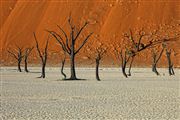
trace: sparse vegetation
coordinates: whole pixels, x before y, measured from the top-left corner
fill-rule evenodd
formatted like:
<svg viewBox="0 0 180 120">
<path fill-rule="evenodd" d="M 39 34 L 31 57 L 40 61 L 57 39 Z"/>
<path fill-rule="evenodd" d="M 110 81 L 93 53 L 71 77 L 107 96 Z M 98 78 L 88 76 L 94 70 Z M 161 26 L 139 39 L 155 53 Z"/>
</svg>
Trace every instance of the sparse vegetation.
<svg viewBox="0 0 180 120">
<path fill-rule="evenodd" d="M 168 69 L 169 75 L 175 75 L 174 69 L 173 68 L 173 64 L 171 59 L 172 49 L 168 49 L 165 45 L 166 49 L 165 47 L 167 61 L 168 65 Z"/>
<path fill-rule="evenodd" d="M 96 48 L 95 53 L 96 69 L 96 80 L 100 81 L 99 72 L 99 66 L 100 62 L 104 56 L 106 52 L 106 48 L 102 46 L 104 45 L 103 44 L 101 45 L 100 46 Z"/>
<path fill-rule="evenodd" d="M 64 72 L 64 67 L 66 60 L 66 53 L 64 51 L 64 56 L 61 63 L 62 63 L 61 66 L 61 74 L 65 77 L 62 79 L 66 79 L 66 74 Z"/>
<path fill-rule="evenodd" d="M 24 65 L 25 71 L 25 72 L 29 72 L 27 64 L 28 64 L 28 58 L 30 54 L 34 47 L 30 47 L 32 48 L 26 48 L 25 50 L 24 59 L 25 67 Z"/>
<path fill-rule="evenodd" d="M 75 58 L 76 56 L 83 47 L 87 42 L 93 33 L 88 34 L 77 49 L 76 48 L 75 46 L 77 45 L 77 41 L 82 32 L 87 26 L 89 23 L 86 21 L 83 26 L 78 29 L 78 26 L 76 26 L 73 24 L 71 16 L 69 16 L 68 21 L 68 23 L 70 27 L 70 36 L 69 38 L 67 34 L 58 24 L 57 26 L 62 33 L 63 35 L 65 37 L 62 37 L 62 35 L 57 33 L 58 32 L 52 31 L 47 30 L 55 39 L 59 44 L 63 51 L 67 53 L 68 56 L 69 54 L 70 60 L 71 75 L 70 78 L 67 79 L 72 80 L 78 80 L 77 76 L 76 78 L 75 65 Z"/>
<path fill-rule="evenodd" d="M 100 42 L 100 45 L 96 39 L 96 48 L 91 47 L 91 51 L 86 51 L 86 56 L 94 62 L 95 60 L 96 68 L 96 79 L 100 82 L 99 71 L 99 66 L 102 59 L 106 54 L 106 52 L 108 56 L 110 50 L 113 50 L 115 56 L 121 68 L 123 75 L 127 78 L 132 75 L 131 73 L 131 69 L 135 60 L 136 56 L 140 55 L 141 56 L 145 57 L 143 51 L 148 50 L 146 49 L 151 49 L 152 57 L 152 70 L 156 75 L 160 75 L 157 69 L 157 64 L 159 63 L 160 59 L 163 55 L 163 53 L 165 50 L 168 66 L 169 75 L 176 75 L 173 68 L 174 64 L 172 62 L 171 57 L 172 49 L 167 47 L 167 44 L 171 43 L 179 38 L 179 30 L 178 25 L 168 25 L 164 24 L 159 26 L 155 26 L 158 28 L 153 30 L 149 27 L 139 29 L 133 28 L 135 29 L 129 29 L 129 32 L 125 33 L 120 37 L 122 38 L 118 43 L 117 41 L 111 46 L 105 47 L 105 43 Z M 40 77 L 45 78 L 45 69 L 47 60 L 49 40 L 50 34 L 57 41 L 63 53 L 63 57 L 61 61 L 61 73 L 65 80 L 77 80 L 75 67 L 76 55 L 80 52 L 92 35 L 94 33 L 89 33 L 86 35 L 82 33 L 88 25 L 90 23 L 86 21 L 80 28 L 79 25 L 75 25 L 70 15 L 68 18 L 68 25 L 70 29 L 69 32 L 64 30 L 61 26 L 57 25 L 59 32 L 51 30 L 46 30 L 49 34 L 48 39 L 46 42 L 45 48 L 42 50 L 40 50 L 38 41 L 35 33 L 33 33 L 36 44 L 36 49 L 42 63 L 42 71 Z M 17 51 L 12 51 L 8 50 L 8 53 L 18 61 L 18 71 L 21 72 L 21 62 L 24 57 L 24 59 L 25 67 L 24 65 L 25 72 L 29 72 L 27 66 L 28 62 L 28 58 L 33 48 L 25 48 L 23 56 L 23 49 L 17 46 Z M 70 59 L 70 76 L 68 79 L 64 72 L 64 68 L 66 61 L 68 55 Z M 155 48 L 162 44 L 163 46 L 159 52 L 159 48 Z M 97 35 L 93 38 L 97 39 L 101 35 Z M 114 34 L 113 37 L 117 37 Z M 107 52 L 107 48 L 109 49 Z M 128 72 L 127 70 L 128 67 Z"/>
<path fill-rule="evenodd" d="M 156 75 L 159 75 L 159 72 L 157 70 L 157 64 L 160 59 L 162 55 L 164 50 L 164 45 L 163 47 L 159 53 L 158 54 L 158 50 L 156 49 L 152 49 L 152 59 L 153 57 L 152 64 L 152 70 L 155 74 L 156 72 Z"/>
<path fill-rule="evenodd" d="M 47 58 L 48 52 L 47 54 L 48 49 L 49 39 L 49 35 L 48 38 L 46 41 L 46 44 L 44 49 L 42 51 L 40 50 L 38 40 L 37 40 L 35 32 L 33 33 L 36 44 L 36 49 L 41 60 L 42 67 L 41 76 L 38 78 L 45 78 L 45 70 L 47 59 Z"/>
<path fill-rule="evenodd" d="M 135 30 L 134 34 L 130 28 L 129 33 L 127 33 L 123 34 L 124 39 L 123 39 L 124 44 L 117 48 L 114 48 L 116 58 L 121 61 L 121 66 L 123 75 L 127 78 L 129 76 L 131 76 L 131 68 L 135 57 L 143 51 L 147 49 L 152 48 L 160 44 L 165 43 L 170 41 L 174 41 L 177 37 L 176 35 L 168 38 L 166 36 L 162 34 L 162 31 L 160 32 L 156 30 L 156 31 L 148 33 L 148 32 L 146 33 L 143 29 L 136 31 Z M 129 67 L 128 74 L 126 72 L 126 68 L 128 63 L 129 63 Z M 158 61 L 157 62 L 159 61 L 158 59 L 154 62 Z M 153 70 L 159 74 L 157 71 Z"/>
<path fill-rule="evenodd" d="M 88 48 L 88 52 L 86 49 L 85 53 L 86 51 L 86 56 L 89 58 L 87 59 L 93 61 L 94 64 L 94 60 L 96 64 L 94 65 L 96 66 L 95 69 L 96 80 L 100 81 L 101 80 L 99 76 L 99 67 L 100 63 L 105 55 L 106 55 L 107 51 L 107 47 L 103 44 L 101 43 L 97 40 L 96 40 L 98 44 L 99 45 L 95 48 L 91 47 L 92 48 Z"/>
<path fill-rule="evenodd" d="M 8 52 L 9 54 L 16 59 L 18 64 L 17 63 L 18 69 L 19 70 L 17 71 L 22 72 L 21 67 L 21 63 L 24 56 L 23 53 L 23 48 L 16 45 L 16 48 L 18 49 L 12 50 L 14 51 L 8 50 Z"/>
</svg>

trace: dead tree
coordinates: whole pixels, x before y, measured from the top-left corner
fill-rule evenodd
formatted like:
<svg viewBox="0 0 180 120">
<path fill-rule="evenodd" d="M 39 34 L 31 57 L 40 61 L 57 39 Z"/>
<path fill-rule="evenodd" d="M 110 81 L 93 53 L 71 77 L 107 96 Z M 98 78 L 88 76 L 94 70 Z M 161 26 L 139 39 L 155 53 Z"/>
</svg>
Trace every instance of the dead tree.
<svg viewBox="0 0 180 120">
<path fill-rule="evenodd" d="M 116 59 L 117 60 L 121 63 L 117 64 L 120 66 L 123 74 L 127 79 L 128 75 L 126 72 L 126 69 L 127 65 L 131 58 L 135 58 L 133 56 L 137 55 L 132 51 L 131 51 L 127 48 L 123 48 L 123 47 L 116 44 L 113 44 L 114 49 L 113 47 L 113 49 L 114 55 Z M 132 66 L 133 59 L 132 61 L 131 59 L 131 63 L 130 66 Z M 130 68 L 128 72 L 130 73 Z"/>
<path fill-rule="evenodd" d="M 64 72 L 64 67 L 66 60 L 66 54 L 64 54 L 64 56 L 62 60 L 61 70 L 61 74 L 65 77 L 62 79 L 66 79 L 66 74 Z"/>
<path fill-rule="evenodd" d="M 137 53 L 149 47 L 149 45 L 150 47 L 152 43 L 150 42 L 149 44 L 145 45 L 142 42 L 143 37 L 147 36 L 146 35 L 143 30 L 141 30 L 139 31 L 137 36 L 133 36 L 133 34 L 130 28 L 129 32 L 130 31 L 128 35 L 128 33 L 124 34 L 124 37 L 127 38 L 128 45 L 125 47 L 129 47 L 127 48 L 129 49 L 125 48 L 127 49 L 124 51 L 124 56 L 122 52 L 123 52 L 122 49 L 120 53 L 120 54 L 122 62 L 122 67 L 121 65 L 123 74 L 125 77 L 131 76 L 131 71 L 132 65 L 134 61 L 134 59 Z M 127 63 L 130 61 L 128 72 L 128 73 L 127 75 L 125 68 L 126 70 Z"/>
<path fill-rule="evenodd" d="M 171 51 L 172 53 L 171 48 L 169 51 L 166 47 L 166 55 L 168 63 L 168 67 L 169 75 L 175 75 L 175 73 L 173 69 L 173 64 L 171 60 Z"/>
<path fill-rule="evenodd" d="M 132 65 L 134 61 L 135 56 L 132 56 L 131 59 L 131 61 L 129 65 L 128 74 L 126 75 L 131 76 L 131 71 Z"/>
<path fill-rule="evenodd" d="M 121 60 L 121 66 L 123 75 L 127 78 L 128 77 L 126 73 L 126 69 L 125 71 L 126 67 L 126 65 L 128 62 L 130 58 L 129 55 L 127 59 L 127 52 L 125 50 L 124 54 L 124 58 L 123 55 L 122 51 L 120 52 Z"/>
<path fill-rule="evenodd" d="M 8 53 L 12 55 L 12 57 L 13 57 L 17 60 L 18 66 L 18 71 L 21 72 L 22 72 L 21 67 L 21 63 L 24 56 L 23 53 L 23 48 L 18 47 L 20 46 L 15 46 L 17 47 L 17 50 L 16 51 L 12 51 L 8 50 Z"/>
<path fill-rule="evenodd" d="M 129 63 L 130 57 L 132 59 L 130 65 L 131 68 L 132 64 L 135 54 L 134 51 L 132 51 L 127 49 L 123 51 L 122 49 L 119 54 L 120 54 L 121 60 L 121 66 L 123 75 L 124 75 L 127 79 L 128 75 L 126 72 L 126 68 L 128 61 Z M 131 74 L 130 71 L 130 67 L 129 70 L 129 74 Z"/>
<path fill-rule="evenodd" d="M 105 56 L 107 52 L 108 49 L 107 48 L 105 45 L 99 42 L 99 43 L 97 42 L 98 40 L 97 38 L 96 42 L 97 47 L 92 46 L 92 44 L 89 44 L 85 50 L 84 48 L 84 53 L 86 53 L 86 57 L 92 62 L 89 64 L 93 64 L 95 61 L 95 72 L 96 80 L 99 81 L 101 80 L 99 76 L 99 67 L 102 60 Z M 90 47 L 91 46 L 93 47 Z"/>
<path fill-rule="evenodd" d="M 102 47 L 102 45 L 98 47 L 97 47 L 95 51 L 96 57 L 95 55 L 96 67 L 96 80 L 100 81 L 99 72 L 99 66 L 100 62 L 105 54 L 106 53 L 106 49 Z"/>
<path fill-rule="evenodd" d="M 154 48 L 152 51 L 152 56 L 153 60 L 152 63 L 153 61 L 152 66 L 152 70 L 155 74 L 156 72 L 156 75 L 159 75 L 159 72 L 157 70 L 157 64 L 161 57 L 163 53 L 164 49 L 164 46 L 163 48 L 160 52 L 158 56 L 158 52 L 155 52 Z"/>
<path fill-rule="evenodd" d="M 123 75 L 126 77 L 131 76 L 131 70 L 133 62 L 136 56 L 137 55 L 143 51 L 145 50 L 153 47 L 164 42 L 171 41 L 172 39 L 173 38 L 166 39 L 160 38 L 156 40 L 152 39 L 154 34 L 156 34 L 155 32 L 153 35 L 147 34 L 142 30 L 139 31 L 137 35 L 133 35 L 132 31 L 130 29 L 129 35 L 128 33 L 124 34 L 124 38 L 127 39 L 126 42 L 125 46 L 121 48 L 120 52 L 119 50 L 115 50 L 116 52 L 115 56 L 120 56 L 121 63 L 122 71 Z M 129 62 L 130 60 L 129 68 L 128 72 L 130 73 L 128 74 L 126 73 L 126 69 L 127 65 Z M 143 38 L 148 40 L 148 43 L 143 42 Z M 124 49 L 126 50 L 123 50 Z"/>
<path fill-rule="evenodd" d="M 40 51 L 39 44 L 37 40 L 35 32 L 34 33 L 33 32 L 36 44 L 36 48 L 39 56 L 41 60 L 42 66 L 41 76 L 38 78 L 45 78 L 45 70 L 47 59 L 47 58 L 48 52 L 47 54 L 49 40 L 49 36 L 48 35 L 48 39 L 47 39 L 45 47 L 43 51 Z"/>
<path fill-rule="evenodd" d="M 28 62 L 28 58 L 30 54 L 34 47 L 30 47 L 32 48 L 26 48 L 25 50 L 24 59 L 25 67 L 24 65 L 25 69 L 25 72 L 29 72 L 28 68 L 27 67 Z"/>
<path fill-rule="evenodd" d="M 71 75 L 69 79 L 70 80 L 78 80 L 76 76 L 75 67 L 75 58 L 76 56 L 83 47 L 87 42 L 92 34 L 93 33 L 88 34 L 80 45 L 76 50 L 75 46 L 78 44 L 76 44 L 78 39 L 82 32 L 86 27 L 88 24 L 88 22 L 84 22 L 86 23 L 78 30 L 76 26 L 72 24 L 71 15 L 68 20 L 68 21 L 70 28 L 70 36 L 69 38 L 67 34 L 58 24 L 57 26 L 64 36 L 65 37 L 61 37 L 61 35 L 54 31 L 51 31 L 47 30 L 55 39 L 59 44 L 60 46 L 63 50 L 63 51 L 67 53 L 68 56 L 69 54 L 70 60 L 70 69 L 71 67 L 70 71 Z"/>
</svg>

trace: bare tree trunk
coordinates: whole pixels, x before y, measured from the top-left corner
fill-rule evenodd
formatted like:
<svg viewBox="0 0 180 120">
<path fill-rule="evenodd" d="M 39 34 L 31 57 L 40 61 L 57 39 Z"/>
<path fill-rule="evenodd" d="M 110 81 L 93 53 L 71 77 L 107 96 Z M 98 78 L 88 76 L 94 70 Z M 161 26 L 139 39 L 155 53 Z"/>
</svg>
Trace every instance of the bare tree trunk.
<svg viewBox="0 0 180 120">
<path fill-rule="evenodd" d="M 127 78 L 127 75 L 125 71 L 125 67 L 122 67 L 122 71 L 123 75 Z"/>
<path fill-rule="evenodd" d="M 159 75 L 159 72 L 157 70 L 157 66 L 156 68 L 157 64 L 155 63 L 153 63 L 152 66 L 152 72 L 156 73 L 156 75 Z"/>
<path fill-rule="evenodd" d="M 15 46 L 18 48 L 17 53 L 15 53 L 16 51 L 13 52 L 12 50 L 12 52 L 8 50 L 8 54 L 9 52 L 12 56 L 13 57 L 17 60 L 17 65 L 19 73 L 20 72 L 22 72 L 21 67 L 21 62 L 24 56 L 23 54 L 22 56 L 23 52 L 23 48 L 20 48 L 19 46 Z"/>
<path fill-rule="evenodd" d="M 99 74 L 99 61 L 101 60 L 97 59 L 96 60 L 96 80 L 100 81 Z"/>
<path fill-rule="evenodd" d="M 21 72 L 22 72 L 21 67 L 21 61 L 19 59 L 18 64 L 18 71 Z"/>
<path fill-rule="evenodd" d="M 156 75 L 159 75 L 159 71 L 158 73 L 156 65 L 158 64 L 153 64 L 152 67 L 152 71 L 156 73 Z"/>
<path fill-rule="evenodd" d="M 28 65 L 28 58 L 30 54 L 34 47 L 30 47 L 32 48 L 26 48 L 25 50 L 24 59 L 25 67 L 24 65 L 25 71 L 25 72 L 29 72 L 28 67 L 27 63 Z"/>
<path fill-rule="evenodd" d="M 129 67 L 129 71 L 127 72 L 129 72 L 128 76 L 131 76 L 131 70 L 134 59 L 134 57 L 132 57 L 131 62 Z"/>
<path fill-rule="evenodd" d="M 169 75 L 175 75 L 173 68 L 173 65 L 171 61 L 171 49 L 168 51 L 166 48 L 166 55 L 168 62 L 168 67 Z"/>
<path fill-rule="evenodd" d="M 157 64 L 161 57 L 163 53 L 164 49 L 164 46 L 163 49 L 161 51 L 159 55 L 158 54 L 158 53 L 153 50 L 152 51 L 152 56 L 153 60 L 152 63 L 153 61 L 152 66 L 152 70 L 156 75 L 160 75 L 158 71 L 157 70 Z"/>
<path fill-rule="evenodd" d="M 171 67 L 169 65 L 168 69 L 169 71 L 169 75 L 172 75 L 171 71 Z"/>
<path fill-rule="evenodd" d="M 64 59 L 62 61 L 61 74 L 65 77 L 62 79 L 66 79 L 66 74 L 63 72 L 65 63 L 65 56 Z"/>
<path fill-rule="evenodd" d="M 51 31 L 47 30 L 47 32 L 49 32 L 56 40 L 59 44 L 63 50 L 65 52 L 69 55 L 70 59 L 70 69 L 71 67 L 70 71 L 71 75 L 69 79 L 68 77 L 68 80 L 78 80 L 76 76 L 75 67 L 75 56 L 83 47 L 87 42 L 90 37 L 93 33 L 91 33 L 85 37 L 85 38 L 77 49 L 75 51 L 75 47 L 77 42 L 76 42 L 83 30 L 83 29 L 90 23 L 86 22 L 85 23 L 82 27 L 81 26 L 79 30 L 75 28 L 78 28 L 72 23 L 71 16 L 69 16 L 68 22 L 71 30 L 70 31 L 70 36 L 69 38 L 67 34 L 58 24 L 57 26 L 62 33 L 64 37 L 64 39 L 62 38 L 60 34 L 56 33 L 55 31 Z"/>
<path fill-rule="evenodd" d="M 38 78 L 45 78 L 45 70 L 47 59 L 47 58 L 48 52 L 47 54 L 49 41 L 49 37 L 48 35 L 48 39 L 47 39 L 45 47 L 42 53 L 41 53 L 37 39 L 35 33 L 33 33 L 34 35 L 35 40 L 36 44 L 36 48 L 38 53 L 41 60 L 42 67 L 41 76 Z"/>
<path fill-rule="evenodd" d="M 70 58 L 71 70 L 71 75 L 69 79 L 72 80 L 77 80 L 76 76 L 75 67 L 75 55 L 73 54 L 72 53 Z"/>
<path fill-rule="evenodd" d="M 27 66 L 27 58 L 25 56 L 25 62 L 24 60 L 25 64 L 25 72 L 29 72 Z"/>
<path fill-rule="evenodd" d="M 175 73 L 172 65 L 171 69 L 172 75 L 175 75 Z"/>
<path fill-rule="evenodd" d="M 168 64 L 169 75 L 175 75 L 173 68 L 173 65 L 171 65 L 171 61 L 172 60 L 168 59 L 168 62 L 169 66 Z"/>
<path fill-rule="evenodd" d="M 121 66 L 123 75 L 127 78 L 128 76 L 126 73 L 126 69 L 125 71 L 126 67 L 126 66 L 129 60 L 130 56 L 127 58 L 127 52 L 125 50 L 124 56 L 123 58 L 122 49 L 120 53 L 121 61 Z"/>
<path fill-rule="evenodd" d="M 126 68 L 126 64 L 125 62 L 122 66 L 122 71 L 123 75 L 127 78 L 128 77 L 125 70 Z"/>
<path fill-rule="evenodd" d="M 41 78 L 45 78 L 45 69 L 46 63 L 43 63 L 42 65 L 42 69 Z"/>
</svg>

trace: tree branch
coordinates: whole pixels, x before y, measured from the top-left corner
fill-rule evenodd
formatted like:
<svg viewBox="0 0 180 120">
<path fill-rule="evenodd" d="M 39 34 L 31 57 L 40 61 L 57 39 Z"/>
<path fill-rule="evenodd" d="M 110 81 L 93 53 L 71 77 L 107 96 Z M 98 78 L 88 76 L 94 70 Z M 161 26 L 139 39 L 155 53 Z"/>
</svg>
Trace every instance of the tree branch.
<svg viewBox="0 0 180 120">
<path fill-rule="evenodd" d="M 70 54 L 70 50 L 69 52 L 65 45 L 62 38 L 55 32 L 53 31 L 48 31 L 55 39 L 61 46 L 63 50 L 64 51 L 68 53 L 69 54 Z M 59 36 L 60 40 L 58 38 Z M 57 38 L 57 36 L 58 36 L 58 37 Z"/>
<path fill-rule="evenodd" d="M 25 56 L 28 57 L 31 52 L 34 48 L 35 47 L 30 47 L 32 48 L 26 48 L 25 52 Z"/>
<path fill-rule="evenodd" d="M 122 48 L 120 52 L 121 61 L 122 67 L 124 63 L 123 53 L 122 55 Z"/>
<path fill-rule="evenodd" d="M 83 30 L 88 24 L 88 22 L 85 22 L 85 23 L 78 32 L 74 39 L 75 42 L 76 40 L 79 36 Z"/>
<path fill-rule="evenodd" d="M 39 46 L 36 36 L 35 32 L 33 32 L 33 33 L 35 40 L 36 44 L 36 48 L 41 59 L 43 62 L 43 59 Z"/>
<path fill-rule="evenodd" d="M 164 46 L 160 53 L 158 59 L 157 57 L 156 64 L 160 59 L 164 50 Z"/>
<path fill-rule="evenodd" d="M 58 25 L 57 26 L 64 35 L 66 39 L 66 46 L 69 51 L 70 51 L 69 42 L 68 36 L 67 35 L 63 29 Z"/>
<path fill-rule="evenodd" d="M 49 35 L 48 38 L 46 42 L 46 45 L 44 51 L 44 63 L 46 63 L 47 57 L 47 52 L 49 41 Z"/>
<path fill-rule="evenodd" d="M 46 56 L 47 52 L 49 41 L 50 36 L 48 36 L 48 38 L 46 42 L 45 51 L 44 50 Z"/>
<path fill-rule="evenodd" d="M 134 46 L 136 46 L 133 36 L 132 31 L 133 30 L 129 29 L 130 33 L 130 38 Z"/>
<path fill-rule="evenodd" d="M 14 58 L 18 60 L 18 58 L 15 53 L 12 52 L 8 50 L 8 54 L 9 52 Z"/>
<path fill-rule="evenodd" d="M 75 53 L 76 55 L 78 53 L 88 40 L 89 38 L 93 33 L 90 33 L 86 38 L 81 45 L 77 50 Z"/>
</svg>

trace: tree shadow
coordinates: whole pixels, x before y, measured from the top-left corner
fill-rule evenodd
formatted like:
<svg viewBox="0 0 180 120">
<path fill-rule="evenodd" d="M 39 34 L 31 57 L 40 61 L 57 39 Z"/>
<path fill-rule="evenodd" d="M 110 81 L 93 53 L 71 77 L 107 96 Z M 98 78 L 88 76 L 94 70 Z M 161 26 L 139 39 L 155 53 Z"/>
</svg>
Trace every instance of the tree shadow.
<svg viewBox="0 0 180 120">
<path fill-rule="evenodd" d="M 78 79 L 72 79 L 69 78 L 65 79 L 59 79 L 55 81 L 86 81 L 88 79 L 82 79 L 76 78 Z"/>
<path fill-rule="evenodd" d="M 28 73 L 42 73 L 40 72 L 33 72 L 29 71 Z"/>
</svg>

